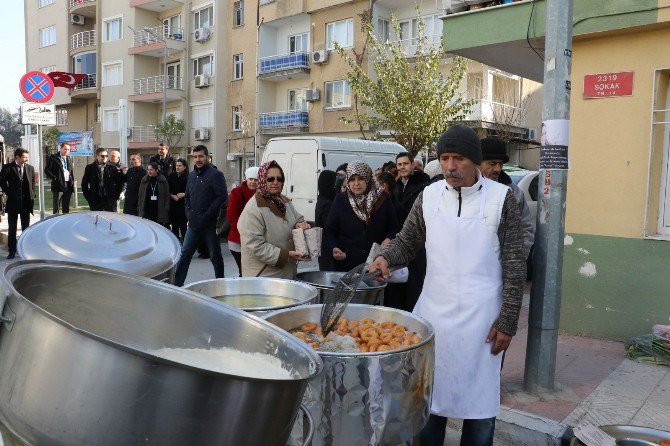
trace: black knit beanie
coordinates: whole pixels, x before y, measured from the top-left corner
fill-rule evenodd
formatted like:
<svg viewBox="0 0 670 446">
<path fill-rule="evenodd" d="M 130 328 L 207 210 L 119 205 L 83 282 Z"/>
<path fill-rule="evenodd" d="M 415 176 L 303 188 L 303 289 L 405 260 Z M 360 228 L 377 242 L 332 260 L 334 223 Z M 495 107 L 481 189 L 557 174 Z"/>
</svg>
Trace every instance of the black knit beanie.
<svg viewBox="0 0 670 446">
<path fill-rule="evenodd" d="M 482 163 L 482 153 L 480 139 L 474 130 L 469 127 L 461 125 L 453 125 L 446 130 L 440 137 L 436 147 L 438 160 L 442 153 L 449 153 L 447 152 L 457 153 L 468 158 L 478 165 Z"/>
<path fill-rule="evenodd" d="M 496 137 L 489 137 L 481 139 L 481 148 L 482 152 L 483 160 L 501 160 L 505 163 L 509 162 L 509 157 L 507 153 L 506 146 L 505 142 L 500 139 Z"/>
</svg>

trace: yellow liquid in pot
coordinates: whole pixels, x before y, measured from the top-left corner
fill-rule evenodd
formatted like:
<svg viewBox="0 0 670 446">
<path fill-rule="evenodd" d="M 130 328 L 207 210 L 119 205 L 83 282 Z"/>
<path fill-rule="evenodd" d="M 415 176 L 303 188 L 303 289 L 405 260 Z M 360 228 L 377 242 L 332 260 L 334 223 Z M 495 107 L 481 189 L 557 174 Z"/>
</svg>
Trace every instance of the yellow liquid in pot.
<svg viewBox="0 0 670 446">
<path fill-rule="evenodd" d="M 223 296 L 215 296 L 213 298 L 223 303 L 239 308 L 257 308 L 280 307 L 288 306 L 296 303 L 296 300 L 288 297 L 251 294 L 239 294 L 241 295 Z"/>
</svg>

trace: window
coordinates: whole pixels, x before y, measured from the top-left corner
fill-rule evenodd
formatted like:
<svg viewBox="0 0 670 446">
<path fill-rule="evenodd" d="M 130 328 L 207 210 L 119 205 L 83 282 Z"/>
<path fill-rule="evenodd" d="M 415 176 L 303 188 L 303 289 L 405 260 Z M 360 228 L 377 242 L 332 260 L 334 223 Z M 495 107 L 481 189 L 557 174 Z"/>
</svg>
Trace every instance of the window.
<svg viewBox="0 0 670 446">
<path fill-rule="evenodd" d="M 205 74 L 211 76 L 214 74 L 213 67 L 214 67 L 213 62 L 214 56 L 211 54 L 199 57 L 193 59 L 193 70 L 194 76 Z"/>
<path fill-rule="evenodd" d="M 399 27 L 400 33 L 399 40 L 405 44 L 416 45 L 418 44 L 418 31 L 419 19 L 408 20 L 399 22 Z"/>
<path fill-rule="evenodd" d="M 68 117 L 67 115 L 68 113 L 66 109 L 64 109 L 60 108 L 56 110 L 56 125 L 59 126 L 67 126 L 68 124 Z"/>
<path fill-rule="evenodd" d="M 191 105 L 191 120 L 193 128 L 213 128 L 213 107 L 212 103 L 204 103 L 204 104 Z"/>
<path fill-rule="evenodd" d="M 102 64 L 102 86 L 108 86 L 123 85 L 123 65 L 121 61 L 116 62 L 111 62 Z"/>
<path fill-rule="evenodd" d="M 309 33 L 304 33 L 296 35 L 289 36 L 289 54 L 300 53 L 305 53 L 309 52 Z"/>
<path fill-rule="evenodd" d="M 483 88 L 483 74 L 480 72 L 470 72 L 472 73 L 467 73 L 466 78 L 467 89 L 466 96 L 469 100 L 475 100 L 479 101 L 484 99 Z"/>
<path fill-rule="evenodd" d="M 422 17 L 425 25 L 425 29 L 424 33 L 430 43 L 439 43 L 441 39 L 442 33 L 442 21 L 439 17 L 441 16 L 439 14 Z"/>
<path fill-rule="evenodd" d="M 232 130 L 235 131 L 241 131 L 242 129 L 242 106 L 233 106 L 232 109 Z"/>
<path fill-rule="evenodd" d="M 341 80 L 328 82 L 325 83 L 325 108 L 332 108 L 351 107 L 351 88 L 347 81 Z"/>
<path fill-rule="evenodd" d="M 123 28 L 122 17 L 114 17 L 116 18 L 103 19 L 103 42 L 106 42 L 120 40 L 123 38 Z"/>
<path fill-rule="evenodd" d="M 52 66 L 43 67 L 38 70 L 41 72 L 47 74 L 51 72 L 56 71 L 56 67 L 52 65 Z"/>
<path fill-rule="evenodd" d="M 194 29 L 206 28 L 214 26 L 213 5 L 211 5 L 204 8 L 199 9 L 194 12 Z"/>
<path fill-rule="evenodd" d="M 183 40 L 183 31 L 181 28 L 181 15 L 176 15 L 166 18 L 162 19 L 163 29 L 163 37 L 174 38 L 172 39 Z"/>
<path fill-rule="evenodd" d="M 183 89 L 181 74 L 181 66 L 180 62 L 174 62 L 166 65 L 167 71 L 167 77 L 168 75 L 167 82 L 168 88 L 173 89 Z"/>
<path fill-rule="evenodd" d="M 337 42 L 340 46 L 344 48 L 353 46 L 353 18 L 330 23 L 327 24 L 327 33 L 326 37 L 327 43 L 326 49 L 331 50 L 335 49 L 334 43 Z"/>
<path fill-rule="evenodd" d="M 235 27 L 244 25 L 244 0 L 234 1 L 233 26 Z"/>
<path fill-rule="evenodd" d="M 103 131 L 110 132 L 119 130 L 119 112 L 118 108 L 107 108 L 103 110 Z"/>
<path fill-rule="evenodd" d="M 54 0 L 38 0 L 38 8 L 39 8 L 53 4 Z"/>
<path fill-rule="evenodd" d="M 381 42 L 388 42 L 390 39 L 390 24 L 388 20 L 379 18 L 378 20 L 377 31 L 377 36 Z"/>
<path fill-rule="evenodd" d="M 48 27 L 40 29 L 39 32 L 39 47 L 41 48 L 56 44 L 56 29 L 54 25 Z"/>
<path fill-rule="evenodd" d="M 291 111 L 296 110 L 307 111 L 306 90 L 304 89 L 292 89 L 288 91 L 288 110 Z"/>
<path fill-rule="evenodd" d="M 514 107 L 519 107 L 521 102 L 520 93 L 521 95 L 519 78 L 513 77 L 509 77 L 504 75 L 492 74 L 492 101 L 495 103 L 502 104 Z"/>
<path fill-rule="evenodd" d="M 233 80 L 238 80 L 243 78 L 243 54 L 242 53 L 233 55 Z"/>
</svg>

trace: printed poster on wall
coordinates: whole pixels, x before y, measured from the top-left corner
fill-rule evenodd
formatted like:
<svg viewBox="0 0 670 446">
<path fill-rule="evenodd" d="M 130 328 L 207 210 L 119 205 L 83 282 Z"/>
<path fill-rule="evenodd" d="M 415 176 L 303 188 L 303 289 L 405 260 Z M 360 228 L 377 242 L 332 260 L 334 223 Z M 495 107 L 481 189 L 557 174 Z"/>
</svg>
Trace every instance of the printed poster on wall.
<svg viewBox="0 0 670 446">
<path fill-rule="evenodd" d="M 93 146 L 94 148 L 92 131 L 75 131 L 73 132 L 64 132 L 58 135 L 58 145 L 64 142 L 70 145 L 71 150 L 70 155 L 73 156 L 93 156 Z"/>
<path fill-rule="evenodd" d="M 570 166 L 568 150 L 569 132 L 569 120 L 563 119 L 551 120 L 543 121 L 541 128 L 541 138 L 540 161 L 539 166 L 540 170 L 569 170 Z"/>
</svg>

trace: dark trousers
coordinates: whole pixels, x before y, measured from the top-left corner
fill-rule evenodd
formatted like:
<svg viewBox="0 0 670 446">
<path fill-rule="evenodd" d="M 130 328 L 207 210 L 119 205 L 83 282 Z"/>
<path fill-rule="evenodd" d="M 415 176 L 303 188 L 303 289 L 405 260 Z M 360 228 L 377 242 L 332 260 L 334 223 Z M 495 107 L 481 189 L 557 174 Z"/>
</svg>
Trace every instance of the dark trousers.
<svg viewBox="0 0 670 446">
<path fill-rule="evenodd" d="M 241 276 L 241 252 L 234 251 L 231 249 L 230 251 L 238 267 L 239 273 L 240 278 Z"/>
<path fill-rule="evenodd" d="M 187 220 L 185 215 L 181 216 L 171 216 L 170 221 L 171 229 L 174 235 L 183 243 L 187 229 Z"/>
<path fill-rule="evenodd" d="M 493 442 L 496 417 L 485 419 L 473 419 L 463 420 L 463 428 L 461 437 L 460 446 L 492 446 Z M 445 440 L 447 417 L 431 414 L 426 425 L 419 435 L 419 446 L 443 446 Z"/>
<path fill-rule="evenodd" d="M 224 266 L 219 239 L 216 233 L 215 227 L 210 227 L 199 229 L 188 227 L 182 247 L 181 256 L 176 269 L 175 278 L 175 286 L 183 286 L 188 272 L 192 257 L 201 241 L 204 240 L 209 250 L 216 278 L 224 278 Z"/>
<path fill-rule="evenodd" d="M 52 191 L 53 203 L 53 215 L 57 215 L 59 212 L 59 207 L 62 208 L 62 213 L 65 214 L 69 213 L 70 202 L 72 194 L 72 190 L 67 190 L 63 192 L 58 192 Z"/>
<path fill-rule="evenodd" d="M 30 212 L 26 211 L 27 212 L 15 213 L 7 213 L 8 223 L 8 250 L 10 254 L 16 253 L 17 245 L 17 228 L 18 218 L 20 214 L 20 216 L 22 231 L 26 230 L 30 223 Z"/>
</svg>

